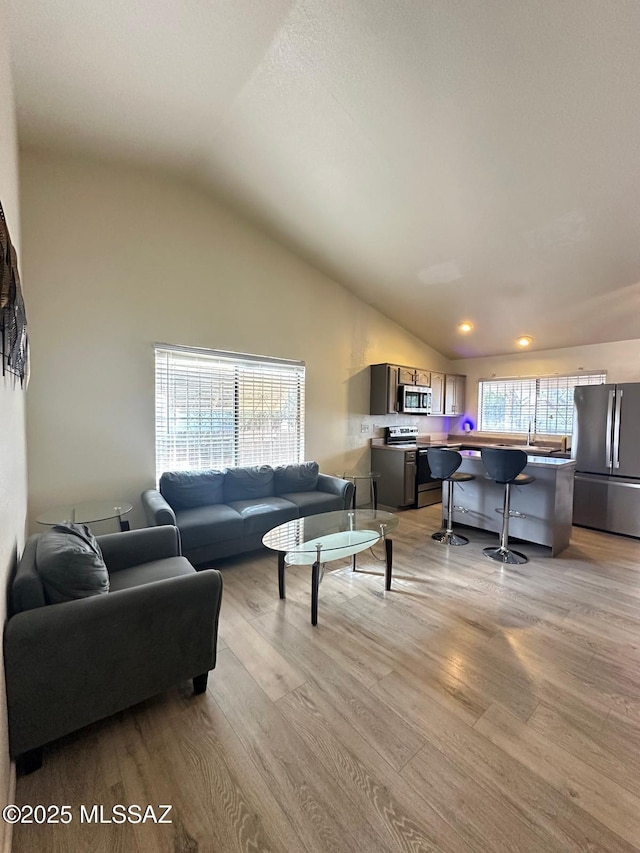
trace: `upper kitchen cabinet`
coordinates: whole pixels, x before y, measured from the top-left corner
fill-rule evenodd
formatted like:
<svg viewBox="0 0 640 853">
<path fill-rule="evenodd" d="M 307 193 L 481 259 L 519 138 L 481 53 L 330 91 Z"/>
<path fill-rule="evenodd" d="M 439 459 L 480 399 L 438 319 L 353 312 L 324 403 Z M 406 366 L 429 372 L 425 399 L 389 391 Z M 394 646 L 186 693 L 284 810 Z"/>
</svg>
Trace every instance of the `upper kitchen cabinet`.
<svg viewBox="0 0 640 853">
<path fill-rule="evenodd" d="M 375 415 L 394 413 L 398 411 L 398 394 L 399 374 L 400 370 L 405 370 L 396 365 L 386 364 L 370 365 L 370 414 Z"/>
<path fill-rule="evenodd" d="M 398 383 L 404 385 L 412 385 L 429 387 L 431 379 L 431 372 L 417 368 L 403 367 L 398 367 Z"/>
<path fill-rule="evenodd" d="M 465 408 L 465 398 L 466 376 L 458 375 L 446 375 L 445 382 L 444 415 L 452 416 L 463 415 Z M 436 414 L 434 413 L 432 404 L 432 414 Z"/>
<path fill-rule="evenodd" d="M 445 374 L 435 372 L 431 372 L 431 415 L 444 415 L 445 390 Z"/>
</svg>

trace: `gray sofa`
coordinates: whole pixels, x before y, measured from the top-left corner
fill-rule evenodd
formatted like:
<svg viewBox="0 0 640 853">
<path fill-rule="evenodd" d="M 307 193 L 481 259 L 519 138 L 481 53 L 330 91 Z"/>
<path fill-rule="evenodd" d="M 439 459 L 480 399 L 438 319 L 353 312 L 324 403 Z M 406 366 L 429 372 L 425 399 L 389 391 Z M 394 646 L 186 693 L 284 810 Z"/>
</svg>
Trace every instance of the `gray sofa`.
<svg viewBox="0 0 640 853">
<path fill-rule="evenodd" d="M 205 692 L 208 671 L 215 668 L 218 622 L 222 593 L 222 577 L 217 570 L 199 572 L 181 555 L 178 529 L 168 526 L 97 536 L 102 565 L 106 564 L 108 578 L 103 589 L 89 591 L 90 577 L 76 599 L 50 603 L 51 599 L 60 601 L 59 589 L 47 582 L 40 543 L 45 533 L 29 537 L 10 588 L 11 615 L 4 630 L 4 653 L 11 757 L 18 758 L 24 773 L 38 768 L 42 760 L 42 745 L 192 678 L 195 693 Z M 70 548 L 67 565 L 61 560 L 57 579 L 78 575 L 78 552 Z"/>
<path fill-rule="evenodd" d="M 344 510 L 351 506 L 354 485 L 349 481 L 320 473 L 317 462 L 306 462 L 300 464 L 274 467 L 267 465 L 216 470 L 167 472 L 160 477 L 159 490 L 149 489 L 141 494 L 148 525 L 176 525 L 180 531 L 184 555 L 197 567 L 218 559 L 262 548 L 262 536 L 275 526 L 294 519 L 324 512 Z"/>
</svg>

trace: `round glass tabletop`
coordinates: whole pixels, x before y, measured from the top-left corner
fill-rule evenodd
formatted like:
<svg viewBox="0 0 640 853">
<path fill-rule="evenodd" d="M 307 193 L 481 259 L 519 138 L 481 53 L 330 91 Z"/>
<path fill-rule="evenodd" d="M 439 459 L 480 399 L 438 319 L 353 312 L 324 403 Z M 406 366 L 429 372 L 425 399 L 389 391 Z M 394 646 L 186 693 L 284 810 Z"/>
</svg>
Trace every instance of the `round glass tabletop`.
<svg viewBox="0 0 640 853">
<path fill-rule="evenodd" d="M 300 565 L 311 564 L 317 561 L 323 562 L 353 555 L 374 545 L 390 531 L 397 527 L 399 522 L 398 517 L 389 512 L 376 510 L 350 510 L 318 514 L 287 522 L 266 533 L 263 538 L 263 544 L 270 549 L 286 553 L 286 561 L 291 564 Z"/>
<path fill-rule="evenodd" d="M 68 523 L 76 523 L 85 524 L 114 518 L 118 518 L 132 510 L 132 505 L 124 501 L 86 501 L 55 507 L 37 516 L 36 521 L 44 525 L 52 525 Z"/>
</svg>

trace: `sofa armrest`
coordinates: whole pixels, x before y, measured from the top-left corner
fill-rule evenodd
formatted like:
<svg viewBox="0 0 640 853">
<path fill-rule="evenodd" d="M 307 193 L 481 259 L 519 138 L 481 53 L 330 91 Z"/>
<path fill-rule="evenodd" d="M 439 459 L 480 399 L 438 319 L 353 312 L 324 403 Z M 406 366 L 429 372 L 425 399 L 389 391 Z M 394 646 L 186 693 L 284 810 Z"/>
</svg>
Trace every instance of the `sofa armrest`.
<svg viewBox="0 0 640 853">
<path fill-rule="evenodd" d="M 146 699 L 181 682 L 205 673 L 215 667 L 218 622 L 222 593 L 222 578 L 218 571 L 210 569 L 94 597 L 51 605 L 17 614 L 7 622 L 4 635 L 4 647 L 11 756 L 16 756 Z"/>
<path fill-rule="evenodd" d="M 107 568 L 110 573 L 148 562 L 181 555 L 181 549 L 179 532 L 175 526 L 161 526 L 104 535 L 97 537 Z"/>
<path fill-rule="evenodd" d="M 318 476 L 318 482 L 317 486 L 318 490 L 339 496 L 342 498 L 345 511 L 351 507 L 354 486 L 352 482 L 344 479 L 333 476 L 320 473 Z"/>
<path fill-rule="evenodd" d="M 176 517 L 174 511 L 166 500 L 157 489 L 147 489 L 141 493 L 141 499 L 147 522 L 149 526 L 172 525 L 176 526 Z"/>
</svg>

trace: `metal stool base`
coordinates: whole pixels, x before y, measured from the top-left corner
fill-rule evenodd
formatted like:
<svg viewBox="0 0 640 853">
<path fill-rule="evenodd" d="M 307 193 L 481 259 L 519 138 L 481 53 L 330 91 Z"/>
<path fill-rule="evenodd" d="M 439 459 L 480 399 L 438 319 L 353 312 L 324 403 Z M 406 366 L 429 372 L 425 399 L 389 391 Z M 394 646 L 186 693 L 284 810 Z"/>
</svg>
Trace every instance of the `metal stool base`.
<svg viewBox="0 0 640 853">
<path fill-rule="evenodd" d="M 459 546 L 468 544 L 469 539 L 465 537 L 446 530 L 443 530 L 433 533 L 431 538 L 436 541 L 449 545 Z"/>
<path fill-rule="evenodd" d="M 486 547 L 483 551 L 484 556 L 491 559 L 504 564 L 523 564 L 529 562 L 528 558 L 522 553 L 509 549 Z"/>
</svg>

